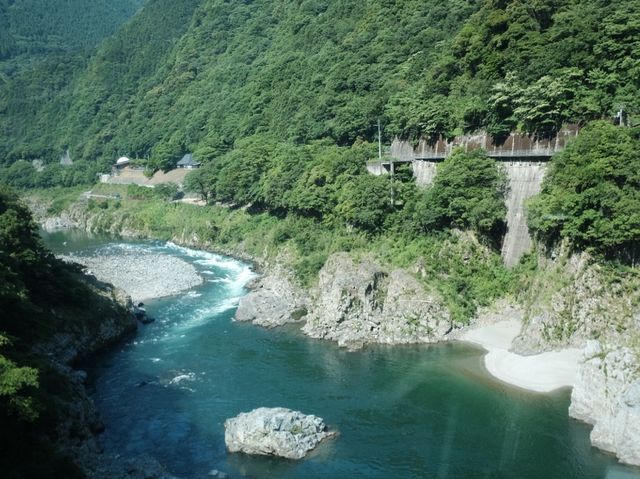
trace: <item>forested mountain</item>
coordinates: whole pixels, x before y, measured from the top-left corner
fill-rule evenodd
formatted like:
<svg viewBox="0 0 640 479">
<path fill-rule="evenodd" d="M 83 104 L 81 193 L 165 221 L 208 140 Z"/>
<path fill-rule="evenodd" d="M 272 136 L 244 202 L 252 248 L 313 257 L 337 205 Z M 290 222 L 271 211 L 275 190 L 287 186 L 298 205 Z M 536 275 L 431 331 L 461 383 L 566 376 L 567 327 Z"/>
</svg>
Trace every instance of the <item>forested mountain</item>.
<svg viewBox="0 0 640 479">
<path fill-rule="evenodd" d="M 102 40 L 110 35 L 139 9 L 144 0 L 60 0 L 53 1 L 35 0 L 0 0 L 0 58 L 2 71 L 9 74 L 21 65 L 17 62 L 8 63 L 5 61 L 19 56 L 23 62 L 36 55 L 76 51 L 94 47 Z"/>
<path fill-rule="evenodd" d="M 612 116 L 622 107 L 633 119 L 638 112 L 640 29 L 640 11 L 637 0 L 599 1 L 576 0 L 394 1 L 337 0 L 228 2 L 223 0 L 149 1 L 133 20 L 102 45 L 87 62 L 43 66 L 37 73 L 14 78 L 0 89 L 0 131 L 7 140 L 0 154 L 7 163 L 19 158 L 55 159 L 68 147 L 74 158 L 109 162 L 120 153 L 150 159 L 153 167 L 167 167 L 186 151 L 197 150 L 205 161 L 233 148 L 234 141 L 260 132 L 301 144 L 324 137 L 340 145 L 351 145 L 357 138 L 374 139 L 377 120 L 381 119 L 387 140 L 396 134 L 406 137 L 450 135 L 483 127 L 498 136 L 516 128 L 536 135 L 550 135 L 564 122 L 582 122 Z"/>
</svg>

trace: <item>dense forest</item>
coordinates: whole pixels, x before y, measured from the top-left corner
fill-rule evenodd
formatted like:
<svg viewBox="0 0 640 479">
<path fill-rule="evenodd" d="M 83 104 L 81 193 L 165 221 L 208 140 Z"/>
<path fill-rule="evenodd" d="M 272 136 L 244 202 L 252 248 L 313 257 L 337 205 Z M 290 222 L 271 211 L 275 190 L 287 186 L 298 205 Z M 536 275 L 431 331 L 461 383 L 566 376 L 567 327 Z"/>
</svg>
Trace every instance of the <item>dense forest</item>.
<svg viewBox="0 0 640 479">
<path fill-rule="evenodd" d="M 144 0 L 70 0 L 54 2 L 45 2 L 37 0 L 0 0 L 0 72 L 10 76 L 17 70 L 28 67 L 35 58 L 46 55 L 84 51 L 94 48 L 105 38 L 113 34 L 117 28 L 134 14 L 141 6 Z"/>
<path fill-rule="evenodd" d="M 385 142 L 397 135 L 409 138 L 447 136 L 483 128 L 498 136 L 515 129 L 542 136 L 552 134 L 565 122 L 585 123 L 594 119 L 612 117 L 622 109 L 627 122 L 635 122 L 638 113 L 640 16 L 636 1 L 539 0 L 535 2 L 492 0 L 367 2 L 359 0 L 250 2 L 149 0 L 139 14 L 89 56 L 52 65 L 36 65 L 33 71 L 7 79 L 0 89 L 0 130 L 5 141 L 0 155 L 6 164 L 19 159 L 56 161 L 68 147 L 73 158 L 108 163 L 121 153 L 148 160 L 151 168 L 168 168 L 187 151 L 197 151 L 203 160 L 210 160 L 233 148 L 236 141 L 251 135 L 265 133 L 299 144 L 323 138 L 342 146 L 375 138 L 377 120 L 382 120 Z"/>
<path fill-rule="evenodd" d="M 173 202 L 178 188 L 92 187 L 110 200 L 85 202 L 86 212 L 105 225 L 124 224 L 151 237 L 168 240 L 188 234 L 224 251 L 240 244 L 252 256 L 284 253 L 301 285 L 311 286 L 328 257 L 338 251 L 373 254 L 387 263 L 415 272 L 444 299 L 453 321 L 467 324 L 481 308 L 504 296 L 521 294 L 538 267 L 539 256 L 531 254 L 513 269 L 505 268 L 499 253 L 506 228 L 507 177 L 499 163 L 481 151 L 458 151 L 440 163 L 431 188 L 416 188 L 410 167 L 398 167 L 393 177 L 368 175 L 365 162 L 377 157 L 378 124 L 382 125 L 382 142 L 389 143 L 393 137 L 435 139 L 483 129 L 499 139 L 516 130 L 539 138 L 554 135 L 564 123 L 580 124 L 580 135 L 550 161 L 541 194 L 528 203 L 529 226 L 541 247 L 567 244 L 623 274 L 640 262 L 640 5 L 639 0 L 269 0 L 172 0 L 62 1 L 0 0 L 0 181 L 18 189 L 89 186 L 123 154 L 151 172 L 171 169 L 184 154 L 192 151 L 203 166 L 187 175 L 185 190 L 218 207 L 198 208 Z M 54 470 L 60 477 L 73 477 L 78 471 L 66 460 L 53 453 L 46 440 L 59 416 L 57 397 L 69 390 L 56 370 L 32 352 L 32 345 L 63 327 L 100 321 L 108 302 L 79 277 L 80 269 L 59 262 L 42 245 L 28 211 L 12 191 L 0 186 L 0 430 L 0 462 L 25 464 L 35 478 Z M 80 190 L 54 191 L 49 213 L 56 214 L 77 199 Z M 68 150 L 74 164 L 60 165 L 60 156 Z"/>
<path fill-rule="evenodd" d="M 554 159 L 541 196 L 531 204 L 530 226 L 541 241 L 553 243 L 563 239 L 603 257 L 637 262 L 640 221 L 638 214 L 638 95 L 640 80 L 640 15 L 636 0 L 609 2 L 574 0 L 396 1 L 337 0 L 229 2 L 218 0 L 149 0 L 133 18 L 92 52 L 47 65 L 46 60 L 7 79 L 0 89 L 0 128 L 6 141 L 0 146 L 3 179 L 17 188 L 88 185 L 121 154 L 135 158 L 150 171 L 171 169 L 184 153 L 193 151 L 204 167 L 189 176 L 186 187 L 210 203 L 217 202 L 293 222 L 281 241 L 293 240 L 299 246 L 301 279 L 313 277 L 329 250 L 314 249 L 304 229 L 320 228 L 358 232 L 370 238 L 380 234 L 413 242 L 424 235 L 435 238 L 454 230 L 470 230 L 497 255 L 505 230 L 506 179 L 495 161 L 481 154 L 457 153 L 442 164 L 431 189 L 418 190 L 409 171 L 398 170 L 393 182 L 365 174 L 364 163 L 378 154 L 373 144 L 381 121 L 385 143 L 394 136 L 434 138 L 483 129 L 498 137 L 515 130 L 538 136 L 550 136 L 568 121 L 585 126 L 576 144 Z M 481 301 L 469 285 L 471 272 L 461 284 L 450 288 L 450 297 L 459 296 L 468 303 L 460 317 L 467 320 Z M 502 283 L 502 270 L 491 268 L 486 284 Z M 75 161 L 71 167 L 57 164 L 66 149 Z M 630 128 L 615 128 L 611 120 L 622 110 L 618 123 Z"/>
</svg>

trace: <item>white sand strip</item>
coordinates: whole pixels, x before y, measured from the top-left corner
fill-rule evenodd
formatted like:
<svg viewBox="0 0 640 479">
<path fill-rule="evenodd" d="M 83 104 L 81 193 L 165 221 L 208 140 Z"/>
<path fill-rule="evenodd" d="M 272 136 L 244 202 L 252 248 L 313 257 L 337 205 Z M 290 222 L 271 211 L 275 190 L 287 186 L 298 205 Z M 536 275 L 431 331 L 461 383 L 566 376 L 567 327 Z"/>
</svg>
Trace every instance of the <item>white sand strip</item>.
<svg viewBox="0 0 640 479">
<path fill-rule="evenodd" d="M 577 376 L 579 363 L 582 353 L 581 349 L 573 348 L 530 356 L 522 356 L 508 351 L 514 338 L 518 335 L 521 325 L 518 320 L 508 320 L 470 330 L 461 337 L 462 340 L 480 345 L 489 352 L 484 359 L 485 366 L 491 375 L 502 381 L 515 386 L 532 391 L 544 393 L 563 387 L 573 387 Z"/>
</svg>

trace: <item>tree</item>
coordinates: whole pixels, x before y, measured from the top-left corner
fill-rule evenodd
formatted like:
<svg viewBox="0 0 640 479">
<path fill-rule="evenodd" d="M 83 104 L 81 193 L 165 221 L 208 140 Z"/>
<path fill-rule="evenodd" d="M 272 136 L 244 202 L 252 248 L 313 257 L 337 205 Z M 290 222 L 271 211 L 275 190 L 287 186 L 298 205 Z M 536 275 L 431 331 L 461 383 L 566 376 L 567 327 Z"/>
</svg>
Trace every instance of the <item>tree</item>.
<svg viewBox="0 0 640 479">
<path fill-rule="evenodd" d="M 341 190 L 337 210 L 347 223 L 368 232 L 378 232 L 383 226 L 385 219 L 392 210 L 390 194 L 391 188 L 390 179 L 387 177 L 364 175 L 347 182 Z"/>
<path fill-rule="evenodd" d="M 185 180 L 184 187 L 187 192 L 195 193 L 199 195 L 204 202 L 208 203 L 215 190 L 215 171 L 213 170 L 212 163 L 208 163 L 199 168 L 191 171 L 186 175 Z"/>
<path fill-rule="evenodd" d="M 630 258 L 636 261 L 640 250 L 640 141 L 636 133 L 629 129 L 617 127 L 608 122 L 599 121 L 588 125 L 566 149 L 553 158 L 543 184 L 542 193 L 530 202 L 529 225 L 539 237 L 548 242 L 567 239 L 577 248 L 610 257 Z"/>
<path fill-rule="evenodd" d="M 6 413 L 18 415 L 19 419 L 31 422 L 38 418 L 38 409 L 35 400 L 29 393 L 29 389 L 38 388 L 38 373 L 37 369 L 30 367 L 19 367 L 12 361 L 0 354 L 0 402 L 3 406 L 2 408 Z M 0 347 L 5 347 L 10 345 L 10 341 L 0 333 Z"/>
<path fill-rule="evenodd" d="M 419 195 L 415 207 L 414 220 L 420 229 L 426 232 L 431 232 L 449 228 L 472 229 L 498 244 L 505 230 L 506 207 L 504 199 L 506 184 L 505 175 L 499 170 L 495 161 L 479 150 L 469 153 L 458 150 L 439 165 L 433 185 Z"/>
</svg>

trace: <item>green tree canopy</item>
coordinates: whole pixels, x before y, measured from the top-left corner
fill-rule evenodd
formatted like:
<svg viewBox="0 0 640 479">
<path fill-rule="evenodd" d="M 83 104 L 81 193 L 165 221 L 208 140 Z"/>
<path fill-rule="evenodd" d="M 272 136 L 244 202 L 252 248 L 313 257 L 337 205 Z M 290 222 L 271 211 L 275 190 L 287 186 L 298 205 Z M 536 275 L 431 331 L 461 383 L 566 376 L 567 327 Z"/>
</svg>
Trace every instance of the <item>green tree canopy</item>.
<svg viewBox="0 0 640 479">
<path fill-rule="evenodd" d="M 562 152 L 554 157 L 544 181 L 542 193 L 530 203 L 529 222 L 533 231 L 544 240 L 551 242 L 566 238 L 577 248 L 608 256 L 629 256 L 637 260 L 640 244 L 640 141 L 637 130 L 617 127 L 607 122 L 595 122 L 581 131 L 579 136 Z"/>
<path fill-rule="evenodd" d="M 472 229 L 496 242 L 500 240 L 505 228 L 506 207 L 505 202 L 506 181 L 504 173 L 500 171 L 496 162 L 480 150 L 469 153 L 459 150 L 439 164 L 433 185 L 419 194 L 414 209 L 414 221 L 425 233 L 449 228 Z"/>
</svg>

